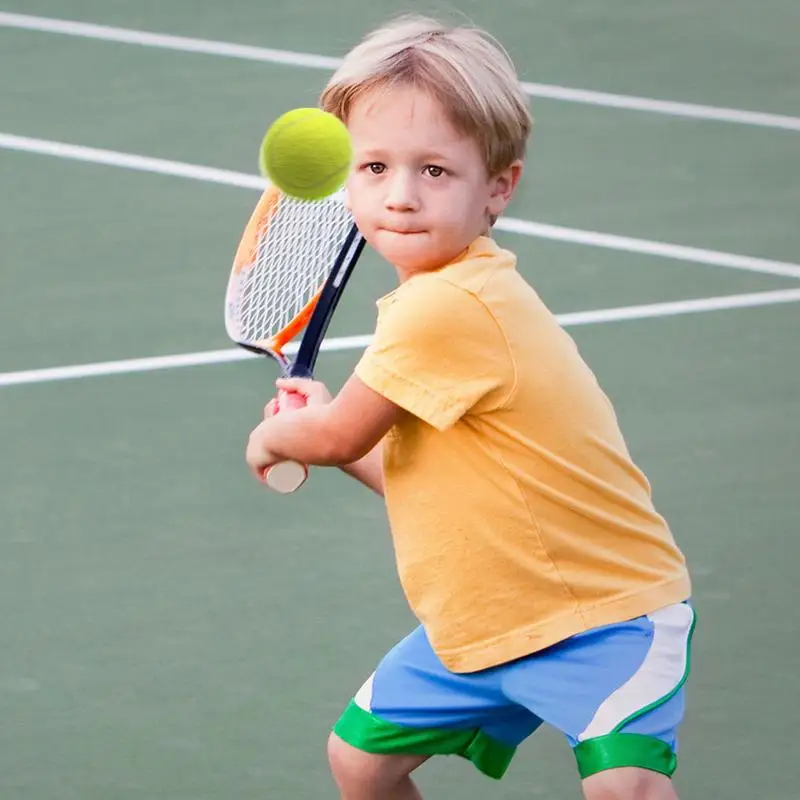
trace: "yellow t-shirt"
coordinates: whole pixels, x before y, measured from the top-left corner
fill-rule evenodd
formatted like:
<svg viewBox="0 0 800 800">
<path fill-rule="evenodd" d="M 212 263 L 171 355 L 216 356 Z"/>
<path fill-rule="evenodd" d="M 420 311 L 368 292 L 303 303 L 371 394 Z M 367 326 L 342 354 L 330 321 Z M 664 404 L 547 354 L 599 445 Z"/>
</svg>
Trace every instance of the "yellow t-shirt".
<svg viewBox="0 0 800 800">
<path fill-rule="evenodd" d="M 384 490 L 401 583 L 413 611 L 424 626 L 437 655 L 451 672 L 472 672 L 522 657 L 588 629 L 636 617 L 690 597 L 690 584 L 685 562 L 664 519 L 655 511 L 647 479 L 631 460 L 612 406 L 566 332 L 515 268 L 516 257 L 482 236 L 458 260 L 435 272 L 415 275 L 380 301 L 376 336 L 355 370 L 366 385 L 411 413 L 389 432 L 384 443 Z"/>
</svg>

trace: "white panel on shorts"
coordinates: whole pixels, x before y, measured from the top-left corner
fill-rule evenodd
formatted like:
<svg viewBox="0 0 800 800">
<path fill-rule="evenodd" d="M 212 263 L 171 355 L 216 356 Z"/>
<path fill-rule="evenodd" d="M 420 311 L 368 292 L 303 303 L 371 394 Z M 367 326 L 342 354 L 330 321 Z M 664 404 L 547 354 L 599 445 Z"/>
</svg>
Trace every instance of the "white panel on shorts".
<svg viewBox="0 0 800 800">
<path fill-rule="evenodd" d="M 578 736 L 578 742 L 612 733 L 622 722 L 638 716 L 663 701 L 675 691 L 685 679 L 688 667 L 689 643 L 695 615 L 693 609 L 685 603 L 678 603 L 646 615 L 653 625 L 653 637 L 649 651 L 638 670 L 600 705 L 588 725 Z"/>
<path fill-rule="evenodd" d="M 373 683 L 375 674 L 374 671 L 358 691 L 354 697 L 354 701 L 359 707 L 368 712 L 371 712 L 371 706 L 373 691 Z"/>
</svg>

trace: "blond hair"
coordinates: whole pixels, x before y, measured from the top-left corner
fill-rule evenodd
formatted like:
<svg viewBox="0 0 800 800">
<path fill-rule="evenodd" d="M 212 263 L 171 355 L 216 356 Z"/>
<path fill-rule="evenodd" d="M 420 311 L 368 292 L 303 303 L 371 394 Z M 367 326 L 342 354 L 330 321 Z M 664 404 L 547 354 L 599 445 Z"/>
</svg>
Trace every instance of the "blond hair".
<svg viewBox="0 0 800 800">
<path fill-rule="evenodd" d="M 495 175 L 523 157 L 532 122 L 525 96 L 510 57 L 501 44 L 483 30 L 470 27 L 451 27 L 424 16 L 406 15 L 371 33 L 347 55 L 329 82 L 320 99 L 321 107 L 346 122 L 354 103 L 371 91 L 409 85 L 427 92 L 441 104 L 450 122 L 461 133 L 471 137 L 479 144 L 489 175 Z"/>
</svg>

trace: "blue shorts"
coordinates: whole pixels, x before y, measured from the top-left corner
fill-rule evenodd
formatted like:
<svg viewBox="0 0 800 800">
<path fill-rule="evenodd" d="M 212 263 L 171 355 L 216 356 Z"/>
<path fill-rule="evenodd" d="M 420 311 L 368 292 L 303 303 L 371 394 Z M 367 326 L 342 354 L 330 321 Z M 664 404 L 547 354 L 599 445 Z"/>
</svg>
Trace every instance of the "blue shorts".
<svg viewBox="0 0 800 800">
<path fill-rule="evenodd" d="M 471 760 L 480 771 L 496 779 L 503 776 L 519 744 L 545 722 L 564 733 L 575 753 L 581 778 L 616 767 L 634 766 L 672 775 L 677 765 L 677 730 L 684 714 L 684 685 L 689 669 L 689 651 L 696 615 L 688 603 L 679 603 L 632 620 L 590 630 L 524 658 L 475 673 L 458 674 L 448 671 L 435 655 L 421 626 L 387 653 L 372 676 L 363 685 L 333 729 L 346 742 L 366 752 L 386 754 L 459 755 Z"/>
</svg>

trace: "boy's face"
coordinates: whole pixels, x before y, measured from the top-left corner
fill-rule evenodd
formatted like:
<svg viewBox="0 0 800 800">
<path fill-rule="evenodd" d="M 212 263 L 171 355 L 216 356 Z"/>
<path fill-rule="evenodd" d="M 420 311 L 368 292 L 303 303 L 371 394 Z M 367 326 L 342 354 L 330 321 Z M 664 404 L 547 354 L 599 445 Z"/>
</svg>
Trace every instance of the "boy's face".
<svg viewBox="0 0 800 800">
<path fill-rule="evenodd" d="M 425 93 L 412 87 L 402 87 L 383 92 L 378 90 L 366 95 L 355 103 L 349 115 L 348 126 L 354 144 L 354 167 L 347 184 L 349 205 L 359 228 L 371 245 L 398 270 L 402 281 L 415 273 L 438 268 L 454 259 L 478 236 L 488 231 L 491 216 L 500 214 L 508 203 L 521 171 L 521 164 L 516 164 L 497 176 L 488 176 L 477 142 L 454 129 L 438 102 Z"/>
</svg>

